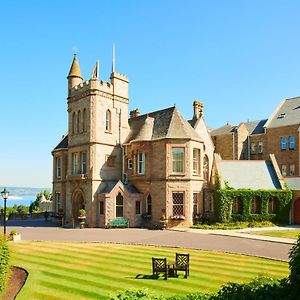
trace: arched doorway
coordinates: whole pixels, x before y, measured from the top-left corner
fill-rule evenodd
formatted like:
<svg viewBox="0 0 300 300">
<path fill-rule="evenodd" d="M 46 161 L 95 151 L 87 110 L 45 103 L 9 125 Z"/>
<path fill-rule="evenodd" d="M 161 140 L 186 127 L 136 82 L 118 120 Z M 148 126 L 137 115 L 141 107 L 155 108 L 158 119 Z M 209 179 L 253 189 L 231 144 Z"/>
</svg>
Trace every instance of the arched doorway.
<svg viewBox="0 0 300 300">
<path fill-rule="evenodd" d="M 73 192 L 72 199 L 72 215 L 75 222 L 77 221 L 79 214 L 79 210 L 81 209 L 85 209 L 85 202 L 83 192 L 80 190 L 76 190 Z"/>
<path fill-rule="evenodd" d="M 295 200 L 293 209 L 294 215 L 294 224 L 296 224 L 300 225 L 300 197 Z"/>
</svg>

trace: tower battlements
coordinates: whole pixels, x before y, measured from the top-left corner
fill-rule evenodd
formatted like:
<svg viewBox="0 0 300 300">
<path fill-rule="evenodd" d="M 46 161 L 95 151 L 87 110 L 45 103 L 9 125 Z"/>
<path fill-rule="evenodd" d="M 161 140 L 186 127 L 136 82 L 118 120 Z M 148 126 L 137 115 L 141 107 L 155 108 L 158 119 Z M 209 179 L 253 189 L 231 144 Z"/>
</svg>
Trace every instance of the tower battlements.
<svg viewBox="0 0 300 300">
<path fill-rule="evenodd" d="M 86 80 L 75 86 L 71 89 L 71 96 L 77 96 L 90 90 L 99 90 L 99 91 L 111 94 L 113 94 L 113 87 L 111 83 L 101 80 Z"/>
</svg>

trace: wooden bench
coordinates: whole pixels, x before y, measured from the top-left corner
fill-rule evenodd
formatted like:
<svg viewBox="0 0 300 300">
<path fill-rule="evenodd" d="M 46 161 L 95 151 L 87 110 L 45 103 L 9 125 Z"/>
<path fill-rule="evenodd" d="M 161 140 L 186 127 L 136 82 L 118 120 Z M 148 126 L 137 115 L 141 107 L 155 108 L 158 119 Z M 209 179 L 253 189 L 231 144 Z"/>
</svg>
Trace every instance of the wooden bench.
<svg viewBox="0 0 300 300">
<path fill-rule="evenodd" d="M 108 223 L 108 228 L 127 228 L 129 227 L 129 223 L 128 219 L 123 218 L 119 217 L 121 218 L 117 218 L 112 220 Z"/>
</svg>

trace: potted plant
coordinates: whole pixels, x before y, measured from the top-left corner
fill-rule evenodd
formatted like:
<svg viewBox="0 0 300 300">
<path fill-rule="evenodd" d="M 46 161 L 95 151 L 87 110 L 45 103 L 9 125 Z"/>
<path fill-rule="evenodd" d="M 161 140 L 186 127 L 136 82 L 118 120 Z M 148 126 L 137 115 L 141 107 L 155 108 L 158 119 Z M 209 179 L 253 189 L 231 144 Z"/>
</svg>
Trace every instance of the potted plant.
<svg viewBox="0 0 300 300">
<path fill-rule="evenodd" d="M 10 240 L 15 242 L 16 241 L 20 241 L 21 239 L 21 235 L 15 230 L 11 230 L 9 236 L 9 238 Z"/>
<path fill-rule="evenodd" d="M 164 230 L 166 229 L 168 220 L 167 219 L 165 215 L 163 214 L 160 219 L 160 223 L 163 231 Z"/>
<path fill-rule="evenodd" d="M 86 213 L 85 209 L 81 209 L 80 208 L 79 213 L 78 219 L 80 223 L 80 227 L 81 229 L 85 227 Z"/>
</svg>

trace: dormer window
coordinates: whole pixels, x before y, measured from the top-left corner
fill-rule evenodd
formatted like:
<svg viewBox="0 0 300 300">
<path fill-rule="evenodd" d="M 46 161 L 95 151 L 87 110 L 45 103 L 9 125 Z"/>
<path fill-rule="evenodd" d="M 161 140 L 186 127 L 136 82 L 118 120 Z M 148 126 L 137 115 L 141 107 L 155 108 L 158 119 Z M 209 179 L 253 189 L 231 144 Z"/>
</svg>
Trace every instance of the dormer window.
<svg viewBox="0 0 300 300">
<path fill-rule="evenodd" d="M 282 113 L 278 115 L 277 118 L 278 119 L 283 119 L 285 117 L 285 113 Z"/>
<path fill-rule="evenodd" d="M 111 114 L 110 110 L 107 110 L 106 113 L 106 117 L 105 130 L 108 132 L 112 131 L 111 130 Z"/>
</svg>

